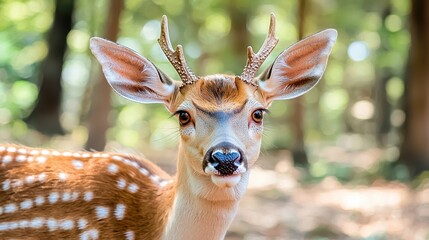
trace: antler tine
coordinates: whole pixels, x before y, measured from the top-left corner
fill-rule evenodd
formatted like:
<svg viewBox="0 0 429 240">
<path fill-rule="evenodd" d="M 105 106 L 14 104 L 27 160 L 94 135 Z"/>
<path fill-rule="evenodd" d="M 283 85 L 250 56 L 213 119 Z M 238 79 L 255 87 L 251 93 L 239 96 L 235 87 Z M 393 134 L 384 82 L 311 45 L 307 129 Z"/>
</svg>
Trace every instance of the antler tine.
<svg viewBox="0 0 429 240">
<path fill-rule="evenodd" d="M 270 24 L 268 33 L 262 46 L 259 51 L 255 55 L 251 46 L 248 46 L 247 51 L 247 62 L 242 74 L 238 77 L 245 82 L 254 85 L 256 84 L 253 81 L 255 75 L 265 60 L 276 46 L 279 40 L 275 36 L 275 15 L 271 12 L 270 20 Z"/>
<path fill-rule="evenodd" d="M 159 45 L 169 61 L 173 66 L 176 70 L 180 77 L 184 85 L 188 85 L 194 83 L 198 79 L 195 74 L 191 71 L 186 62 L 183 51 L 183 47 L 180 45 L 177 46 L 175 51 L 174 51 L 169 37 L 168 22 L 167 16 L 163 15 L 161 23 L 161 32 L 159 40 L 158 38 Z"/>
</svg>

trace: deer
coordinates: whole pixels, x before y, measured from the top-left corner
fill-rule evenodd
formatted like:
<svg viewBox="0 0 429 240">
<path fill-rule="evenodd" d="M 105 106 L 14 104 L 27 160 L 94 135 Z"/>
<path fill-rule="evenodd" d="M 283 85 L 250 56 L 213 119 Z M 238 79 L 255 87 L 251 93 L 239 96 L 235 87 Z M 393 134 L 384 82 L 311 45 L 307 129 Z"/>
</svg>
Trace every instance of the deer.
<svg viewBox="0 0 429 240">
<path fill-rule="evenodd" d="M 134 102 L 163 104 L 169 112 L 177 118 L 180 133 L 176 174 L 172 177 L 156 165 L 142 157 L 122 153 L 89 151 L 71 152 L 28 147 L 10 144 L 0 144 L 0 239 L 181 239 L 187 240 L 198 239 L 223 239 L 237 212 L 240 200 L 246 191 L 251 170 L 258 158 L 261 146 L 264 115 L 274 100 L 292 99 L 306 93 L 318 83 L 324 73 L 329 56 L 337 37 L 337 31 L 333 29 L 324 30 L 302 40 L 283 51 L 264 72 L 257 76 L 258 70 L 280 40 L 275 37 L 275 15 L 271 14 L 268 34 L 259 51 L 255 53 L 251 47 L 247 47 L 247 62 L 241 75 L 215 74 L 201 77 L 193 73 L 186 63 L 182 46 L 178 45 L 174 51 L 171 44 L 166 16 L 162 16 L 159 44 L 166 57 L 178 73 L 181 81 L 174 80 L 161 71 L 149 60 L 128 48 L 102 38 L 94 37 L 90 39 L 90 49 L 100 63 L 106 79 L 116 93 Z"/>
</svg>

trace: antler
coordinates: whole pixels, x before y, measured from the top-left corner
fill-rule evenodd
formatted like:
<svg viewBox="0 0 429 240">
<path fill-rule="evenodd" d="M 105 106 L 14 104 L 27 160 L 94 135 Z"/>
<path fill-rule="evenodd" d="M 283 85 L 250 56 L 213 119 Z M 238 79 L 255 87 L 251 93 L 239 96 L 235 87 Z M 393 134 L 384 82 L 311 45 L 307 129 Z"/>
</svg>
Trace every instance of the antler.
<svg viewBox="0 0 429 240">
<path fill-rule="evenodd" d="M 162 17 L 160 38 L 158 40 L 160 46 L 166 56 L 178 73 L 184 85 L 188 85 L 194 83 L 198 79 L 196 75 L 191 71 L 187 64 L 183 53 L 183 49 L 181 45 L 177 45 L 175 52 L 173 49 L 170 41 L 168 27 L 168 22 L 167 18 L 164 14 Z"/>
<path fill-rule="evenodd" d="M 269 31 L 263 44 L 259 51 L 255 54 L 251 46 L 248 46 L 247 51 L 247 63 L 242 74 L 238 77 L 245 82 L 254 85 L 256 84 L 253 81 L 256 73 L 261 66 L 265 60 L 276 46 L 279 40 L 275 36 L 275 15 L 271 12 Z"/>
</svg>

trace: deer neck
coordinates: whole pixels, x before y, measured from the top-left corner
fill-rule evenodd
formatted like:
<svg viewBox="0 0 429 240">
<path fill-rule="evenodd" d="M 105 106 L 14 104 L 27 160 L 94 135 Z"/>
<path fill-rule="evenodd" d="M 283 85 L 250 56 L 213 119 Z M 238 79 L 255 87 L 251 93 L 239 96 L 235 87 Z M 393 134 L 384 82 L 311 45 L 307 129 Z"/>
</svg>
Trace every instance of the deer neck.
<svg viewBox="0 0 429 240">
<path fill-rule="evenodd" d="M 210 178 L 204 175 L 200 175 L 188 166 L 190 161 L 197 161 L 197 159 L 191 159 L 186 154 L 181 145 L 179 152 L 178 166 L 176 180 L 176 192 L 171 210 L 163 236 L 164 240 L 175 239 L 211 239 L 215 240 L 219 239 L 223 239 L 229 226 L 236 214 L 240 200 L 246 189 L 248 181 L 248 173 L 243 174 L 241 181 L 235 187 L 229 188 L 219 188 L 211 182 Z"/>
</svg>

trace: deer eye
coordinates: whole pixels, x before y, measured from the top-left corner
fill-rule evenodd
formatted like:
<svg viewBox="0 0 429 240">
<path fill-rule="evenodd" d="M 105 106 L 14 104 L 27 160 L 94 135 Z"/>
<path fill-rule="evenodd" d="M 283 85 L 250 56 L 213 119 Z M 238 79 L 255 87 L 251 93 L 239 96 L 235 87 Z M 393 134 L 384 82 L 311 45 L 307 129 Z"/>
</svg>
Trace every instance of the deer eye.
<svg viewBox="0 0 429 240">
<path fill-rule="evenodd" d="M 186 125 L 191 121 L 191 117 L 190 117 L 189 113 L 188 113 L 184 111 L 178 111 L 177 113 L 179 121 L 179 124 L 182 126 Z"/>
<path fill-rule="evenodd" d="M 263 119 L 264 111 L 263 109 L 259 109 L 255 110 L 252 114 L 252 117 L 253 121 L 257 123 L 261 123 Z"/>
</svg>

